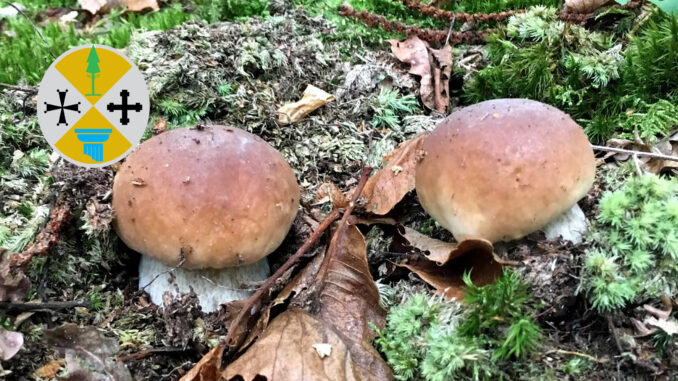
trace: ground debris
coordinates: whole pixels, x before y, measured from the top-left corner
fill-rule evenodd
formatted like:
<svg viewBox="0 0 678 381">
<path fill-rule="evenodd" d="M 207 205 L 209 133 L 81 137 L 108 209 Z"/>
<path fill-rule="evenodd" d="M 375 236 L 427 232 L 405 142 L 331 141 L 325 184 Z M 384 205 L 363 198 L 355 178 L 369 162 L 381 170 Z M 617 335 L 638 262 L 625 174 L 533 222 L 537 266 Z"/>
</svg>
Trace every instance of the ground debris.
<svg viewBox="0 0 678 381">
<path fill-rule="evenodd" d="M 302 97 L 299 101 L 292 103 L 287 103 L 278 109 L 278 122 L 281 124 L 287 124 L 296 123 L 315 110 L 327 103 L 334 100 L 334 96 L 312 85 L 308 85 L 304 92 Z"/>
<path fill-rule="evenodd" d="M 201 310 L 197 295 L 191 288 L 191 292 L 178 296 L 174 296 L 169 292 L 165 292 L 163 296 L 163 315 L 166 326 L 167 338 L 170 344 L 184 348 L 190 343 L 193 337 L 194 321 L 201 316 Z"/>
</svg>

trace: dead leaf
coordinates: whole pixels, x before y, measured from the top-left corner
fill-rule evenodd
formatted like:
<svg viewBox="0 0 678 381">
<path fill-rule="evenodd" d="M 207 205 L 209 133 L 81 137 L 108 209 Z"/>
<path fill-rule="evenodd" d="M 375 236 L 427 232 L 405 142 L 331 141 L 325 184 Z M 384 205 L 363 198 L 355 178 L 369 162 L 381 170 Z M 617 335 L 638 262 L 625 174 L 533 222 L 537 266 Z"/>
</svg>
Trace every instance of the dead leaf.
<svg viewBox="0 0 678 381">
<path fill-rule="evenodd" d="M 415 170 L 417 163 L 422 157 L 422 147 L 424 140 L 428 135 L 424 134 L 402 143 L 394 150 L 382 159 L 386 162 L 386 165 L 371 177 L 366 184 L 361 197 L 366 200 L 365 208 L 367 212 L 379 215 L 383 215 L 387 213 L 409 192 L 415 188 Z"/>
<path fill-rule="evenodd" d="M 17 302 L 23 300 L 31 284 L 30 280 L 26 277 L 21 268 L 11 266 L 7 251 L 7 250 L 0 248 L 0 301 L 4 302 L 5 301 Z"/>
<path fill-rule="evenodd" d="M 495 261 L 492 251 L 487 251 L 484 247 L 479 250 L 468 251 L 463 255 L 449 261 L 444 265 L 439 265 L 435 262 L 429 260 L 422 256 L 418 256 L 410 259 L 402 265 L 422 278 L 424 281 L 437 289 L 438 294 L 442 294 L 449 299 L 454 298 L 460 301 L 463 300 L 465 285 L 463 281 L 463 277 L 464 273 L 470 271 L 472 282 L 479 286 L 490 284 L 502 273 L 502 266 Z"/>
<path fill-rule="evenodd" d="M 383 326 L 386 312 L 380 307 L 378 290 L 369 272 L 366 256 L 366 246 L 364 238 L 357 228 L 352 225 L 347 227 L 339 227 L 332 240 L 325 256 L 311 262 L 314 266 L 308 266 L 282 293 L 300 292 L 291 300 L 292 307 L 275 318 L 257 340 L 243 355 L 228 366 L 222 375 L 229 380 L 240 375 L 245 381 L 263 377 L 269 381 L 280 380 L 388 380 L 392 378 L 390 369 L 370 343 L 375 335 L 369 325 Z M 318 343 L 329 344 L 332 349 L 329 356 L 321 359 L 313 345 Z M 307 307 L 312 313 L 301 310 L 302 306 Z"/>
<path fill-rule="evenodd" d="M 130 11 L 141 11 L 149 8 L 153 10 L 158 10 L 159 8 L 157 0 L 78 0 L 81 7 L 94 15 L 97 14 L 101 14 L 109 12 L 112 8 L 122 7 L 126 8 Z"/>
<path fill-rule="evenodd" d="M 492 253 L 493 249 L 492 243 L 483 239 L 471 239 L 465 240 L 460 243 L 450 243 L 435 239 L 420 233 L 413 229 L 400 225 L 397 230 L 401 238 L 405 240 L 407 244 L 418 249 L 423 252 L 428 252 L 428 254 L 424 254 L 427 259 L 435 262 L 439 265 L 443 265 L 451 260 L 473 251 L 480 251 Z"/>
<path fill-rule="evenodd" d="M 55 378 L 62 368 L 66 362 L 62 359 L 54 359 L 38 369 L 33 373 L 33 377 L 37 379 L 45 379 L 49 380 Z"/>
<path fill-rule="evenodd" d="M 283 105 L 282 107 L 278 109 L 278 122 L 281 124 L 287 124 L 296 123 L 315 110 L 327 103 L 334 100 L 334 96 L 312 85 L 308 85 L 304 91 L 302 99 L 296 102 Z"/>
<path fill-rule="evenodd" d="M 452 60 L 451 47 L 449 44 L 439 50 L 430 48 L 429 44 L 414 35 L 403 41 L 390 40 L 392 52 L 399 61 L 410 65 L 409 73 L 421 77 L 420 82 L 420 96 L 424 105 L 430 109 L 443 113 L 449 108 L 449 82 L 452 66 Z"/>
<path fill-rule="evenodd" d="M 187 373 L 179 381 L 215 381 L 220 379 L 220 374 L 221 361 L 224 348 L 220 343 L 211 350 Z"/>
<path fill-rule="evenodd" d="M 0 357 L 3 361 L 7 361 L 14 357 L 23 346 L 24 340 L 23 336 L 20 332 L 10 331 L 0 327 Z"/>
<path fill-rule="evenodd" d="M 167 127 L 167 122 L 161 117 L 159 117 L 156 121 L 153 128 L 152 129 L 152 134 L 157 135 L 161 133 L 166 131 Z"/>
<path fill-rule="evenodd" d="M 119 349 L 118 339 L 104 336 L 103 332 L 91 326 L 80 327 L 72 323 L 68 323 L 54 329 L 45 330 L 44 334 L 47 344 L 65 356 L 67 375 L 66 380 L 117 381 L 132 381 L 132 376 L 124 363 L 115 361 L 114 357 Z"/>
<path fill-rule="evenodd" d="M 621 139 L 615 138 L 607 141 L 606 146 L 614 148 L 618 148 L 635 151 L 661 154 L 676 157 L 678 157 L 678 132 L 666 138 L 661 140 L 653 146 L 643 141 L 638 137 L 634 140 Z M 674 170 L 678 169 L 678 161 L 659 158 L 654 158 L 646 156 L 638 155 L 638 159 L 644 169 L 649 172 L 654 174 L 658 174 L 668 170 Z M 609 152 L 602 158 L 608 160 L 612 159 L 619 162 L 624 162 L 632 158 L 632 153 L 623 153 Z"/>
<path fill-rule="evenodd" d="M 678 321 L 675 319 L 668 319 L 664 320 L 653 317 L 650 317 L 646 319 L 645 318 L 644 323 L 658 328 L 665 332 L 666 334 L 671 335 L 678 335 Z"/>
<path fill-rule="evenodd" d="M 322 183 L 318 188 L 316 195 L 316 205 L 321 204 L 327 202 L 331 202 L 334 208 L 335 209 L 346 208 L 348 205 L 348 201 L 345 195 L 332 183 Z"/>
<path fill-rule="evenodd" d="M 576 13 L 590 13 L 594 11 L 612 0 L 565 0 L 565 4 L 569 12 Z"/>
</svg>

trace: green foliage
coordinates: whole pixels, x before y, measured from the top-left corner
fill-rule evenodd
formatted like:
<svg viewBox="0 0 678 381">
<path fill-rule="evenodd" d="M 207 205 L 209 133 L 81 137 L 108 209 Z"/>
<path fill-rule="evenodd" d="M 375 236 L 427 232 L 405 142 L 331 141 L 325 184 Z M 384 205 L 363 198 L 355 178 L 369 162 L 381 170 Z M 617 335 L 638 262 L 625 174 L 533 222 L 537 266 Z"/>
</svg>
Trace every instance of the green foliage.
<svg viewBox="0 0 678 381">
<path fill-rule="evenodd" d="M 372 120 L 372 125 L 376 128 L 393 128 L 400 124 L 402 116 L 413 113 L 419 109 L 419 102 L 413 94 L 409 94 L 405 96 L 401 96 L 397 90 L 390 90 L 383 87 L 372 107 L 374 111 L 374 116 Z"/>
<path fill-rule="evenodd" d="M 241 19 L 256 16 L 264 16 L 268 15 L 268 0 L 218 0 L 214 1 L 210 0 L 193 0 L 196 7 L 196 13 L 198 17 L 208 23 L 220 21 Z"/>
<path fill-rule="evenodd" d="M 658 297 L 662 294 L 673 296 L 678 292 L 678 180 L 668 180 L 651 174 L 630 180 L 622 189 L 606 193 L 600 200 L 596 226 L 592 235 L 594 248 L 587 253 L 583 270 L 582 290 L 588 295 L 594 308 L 602 312 L 623 308 L 630 303 Z"/>
<path fill-rule="evenodd" d="M 538 100 L 555 106 L 567 112 L 583 125 L 590 138 L 597 142 L 605 141 L 617 132 L 627 136 L 637 129 L 641 136 L 650 138 L 668 133 L 676 123 L 678 76 L 678 25 L 675 19 L 662 14 L 653 15 L 625 51 L 620 43 L 612 42 L 620 37 L 608 32 L 591 32 L 578 25 L 565 23 L 556 18 L 556 9 L 538 6 L 510 19 L 505 30 L 500 31 L 489 37 L 487 46 L 489 65 L 477 73 L 465 86 L 464 98 L 468 104 L 498 98 L 526 98 Z"/>
<path fill-rule="evenodd" d="M 396 379 L 436 381 L 463 379 L 491 379 L 502 375 L 498 362 L 510 359 L 523 358 L 538 348 L 541 338 L 541 330 L 530 316 L 531 309 L 527 283 L 521 280 L 517 272 L 505 271 L 495 284 L 479 287 L 473 284 L 467 274 L 464 279 L 468 288 L 465 300 L 469 307 L 465 312 L 460 313 L 455 303 L 418 293 L 411 296 L 404 302 L 391 308 L 387 317 L 386 328 L 377 331 L 376 346 L 385 356 L 389 364 L 393 367 Z"/>
</svg>

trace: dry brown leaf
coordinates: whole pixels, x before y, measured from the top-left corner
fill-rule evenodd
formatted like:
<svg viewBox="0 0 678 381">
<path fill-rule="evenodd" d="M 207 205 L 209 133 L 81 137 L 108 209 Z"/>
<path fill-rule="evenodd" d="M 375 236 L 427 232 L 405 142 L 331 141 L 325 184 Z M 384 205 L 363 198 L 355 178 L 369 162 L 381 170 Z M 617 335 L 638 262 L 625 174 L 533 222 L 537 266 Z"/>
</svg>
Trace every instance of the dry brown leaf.
<svg viewBox="0 0 678 381">
<path fill-rule="evenodd" d="M 638 137 L 634 140 L 621 139 L 617 138 L 611 139 L 606 142 L 606 146 L 614 148 L 618 148 L 642 152 L 656 153 L 671 156 L 678 157 L 678 133 L 675 134 L 658 142 L 658 143 L 652 146 L 644 142 Z M 667 170 L 674 170 L 678 169 L 678 161 L 655 158 L 639 155 L 638 159 L 644 169 L 653 174 L 658 174 Z M 623 162 L 631 159 L 632 154 L 628 153 L 624 153 L 608 152 L 603 158 L 607 160 L 612 159 L 616 161 Z"/>
<path fill-rule="evenodd" d="M 362 197 L 366 200 L 365 208 L 367 212 L 379 215 L 383 215 L 387 213 L 410 191 L 414 189 L 415 185 L 415 170 L 417 162 L 421 159 L 422 152 L 421 150 L 424 140 L 428 135 L 424 134 L 402 143 L 394 150 L 382 159 L 387 162 L 385 166 L 369 179 L 362 193 Z"/>
<path fill-rule="evenodd" d="M 157 0 L 78 0 L 81 7 L 94 15 L 98 13 L 101 14 L 109 12 L 112 9 L 118 7 L 124 7 L 131 11 L 141 11 L 149 8 L 153 10 L 158 10 L 159 8 Z"/>
<path fill-rule="evenodd" d="M 19 332 L 11 331 L 7 330 L 0 326 L 0 357 L 3 361 L 7 361 L 14 357 L 19 351 L 23 346 L 24 341 L 23 334 Z"/>
<path fill-rule="evenodd" d="M 45 330 L 44 335 L 47 344 L 65 356 L 67 379 L 89 381 L 132 381 L 132 376 L 124 363 L 116 361 L 113 357 L 119 350 L 118 338 L 105 337 L 103 332 L 91 326 L 81 327 L 72 323 L 68 323 L 56 328 Z"/>
<path fill-rule="evenodd" d="M 167 123 L 166 120 L 161 117 L 159 117 L 156 121 L 153 128 L 152 129 L 152 134 L 157 135 L 161 133 L 166 131 L 167 127 Z"/>
<path fill-rule="evenodd" d="M 45 379 L 49 380 L 55 378 L 62 368 L 66 362 L 62 359 L 54 359 L 38 369 L 32 374 L 35 379 Z"/>
<path fill-rule="evenodd" d="M 334 96 L 312 85 L 308 85 L 304 91 L 303 96 L 298 102 L 290 103 L 284 105 L 278 109 L 278 122 L 281 124 L 291 124 L 299 121 L 309 114 L 323 105 L 334 100 Z"/>
<path fill-rule="evenodd" d="M 429 44 L 414 35 L 404 41 L 390 40 L 392 52 L 399 61 L 410 65 L 409 73 L 421 77 L 420 82 L 420 96 L 424 105 L 430 109 L 445 113 L 449 105 L 449 82 L 452 66 L 452 52 L 449 44 L 439 50 L 430 48 Z"/>
<path fill-rule="evenodd" d="M 7 251 L 0 247 L 0 302 L 8 301 L 15 302 L 23 300 L 31 284 L 30 281 L 23 272 L 21 268 L 11 266 Z"/>
<path fill-rule="evenodd" d="M 463 282 L 463 273 L 470 271 L 472 283 L 480 286 L 492 283 L 502 273 L 502 266 L 495 260 L 492 252 L 482 248 L 479 250 L 475 250 L 468 252 L 464 255 L 451 260 L 444 265 L 440 266 L 435 262 L 422 257 L 416 257 L 409 260 L 402 265 L 418 275 L 427 283 L 436 288 L 438 293 L 444 295 L 448 298 L 454 298 L 458 300 L 462 300 L 464 293 L 465 286 Z"/>
<path fill-rule="evenodd" d="M 590 13 L 594 11 L 609 2 L 611 0 L 565 0 L 565 4 L 569 12 L 576 13 Z"/>
<path fill-rule="evenodd" d="M 316 204 L 320 204 L 326 202 L 331 202 L 335 209 L 346 208 L 348 205 L 348 201 L 345 195 L 332 183 L 327 182 L 320 185 L 316 193 Z"/>
<path fill-rule="evenodd" d="M 321 260 L 313 261 L 315 269 L 305 270 L 303 277 L 297 277 L 283 293 L 300 292 L 291 302 L 294 307 L 275 318 L 254 344 L 239 358 L 226 368 L 223 375 L 228 380 L 240 375 L 246 380 L 253 380 L 256 376 L 265 377 L 268 381 L 281 380 L 316 380 L 320 379 L 343 380 L 388 380 L 392 378 L 391 371 L 370 343 L 374 336 L 370 323 L 380 326 L 384 325 L 385 311 L 379 306 L 379 293 L 369 272 L 366 256 L 366 246 L 364 238 L 357 228 L 353 225 L 346 227 L 339 227 L 332 240 L 327 253 Z M 320 359 L 313 345 L 318 343 L 328 343 L 332 349 L 329 356 Z M 310 306 L 312 314 L 299 309 L 300 306 Z"/>
<path fill-rule="evenodd" d="M 216 381 L 220 379 L 220 374 L 221 360 L 224 348 L 220 343 L 211 350 L 187 373 L 179 381 Z"/>
<path fill-rule="evenodd" d="M 410 246 L 415 247 L 423 252 L 428 252 L 425 256 L 428 260 L 436 262 L 439 265 L 444 265 L 449 261 L 470 252 L 480 251 L 492 253 L 493 249 L 492 243 L 483 239 L 473 239 L 465 240 L 459 243 L 450 243 L 435 239 L 420 233 L 413 229 L 403 226 L 398 226 L 398 232 L 401 238 L 405 239 Z"/>
</svg>

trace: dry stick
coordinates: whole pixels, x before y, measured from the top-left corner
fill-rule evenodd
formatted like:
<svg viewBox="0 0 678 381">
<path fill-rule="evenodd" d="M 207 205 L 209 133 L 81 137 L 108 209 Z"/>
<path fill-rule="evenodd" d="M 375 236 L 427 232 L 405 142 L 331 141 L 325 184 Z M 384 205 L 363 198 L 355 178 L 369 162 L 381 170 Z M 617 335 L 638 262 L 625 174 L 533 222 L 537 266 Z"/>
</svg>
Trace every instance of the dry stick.
<svg viewBox="0 0 678 381">
<path fill-rule="evenodd" d="M 0 310 L 24 312 L 31 311 L 54 310 L 59 310 L 79 307 L 92 308 L 91 302 L 85 301 L 64 301 L 60 302 L 28 302 L 24 303 L 4 302 L 0 302 Z"/>
<path fill-rule="evenodd" d="M 665 154 L 647 152 L 631 150 L 609 147 L 605 146 L 591 145 L 594 150 L 605 151 L 641 156 L 666 160 L 674 161 L 678 161 L 678 156 L 664 155 Z"/>
<path fill-rule="evenodd" d="M 119 356 L 117 359 L 118 361 L 125 362 L 132 360 L 139 360 L 147 357 L 153 354 L 166 353 L 172 353 L 185 352 L 186 350 L 180 347 L 159 347 L 157 348 L 152 348 L 138 352 L 130 354 Z"/>
<path fill-rule="evenodd" d="M 14 90 L 32 93 L 37 92 L 37 87 L 26 87 L 14 85 L 9 84 L 0 82 L 0 87 L 4 87 L 10 89 L 10 90 Z"/>
<path fill-rule="evenodd" d="M 254 309 L 256 302 L 262 299 L 265 293 L 267 293 L 273 284 L 307 252 L 323 233 L 341 214 L 341 210 L 334 210 L 318 227 L 300 248 L 271 276 L 266 281 L 246 302 L 238 314 L 231 323 L 228 330 L 228 334 L 222 342 L 229 345 L 233 339 L 234 334 L 247 313 L 253 315 L 256 311 Z M 348 208 L 345 209 L 340 224 L 345 223 L 353 209 L 355 204 L 363 189 L 372 170 L 369 166 L 363 170 L 358 186 L 353 194 Z"/>
<path fill-rule="evenodd" d="M 582 357 L 598 363 L 606 363 L 609 361 L 606 359 L 599 359 L 591 355 L 584 353 L 566 350 L 559 349 L 555 349 L 549 351 L 545 353 L 546 355 L 554 353 L 562 354 L 571 355 Z"/>
</svg>

